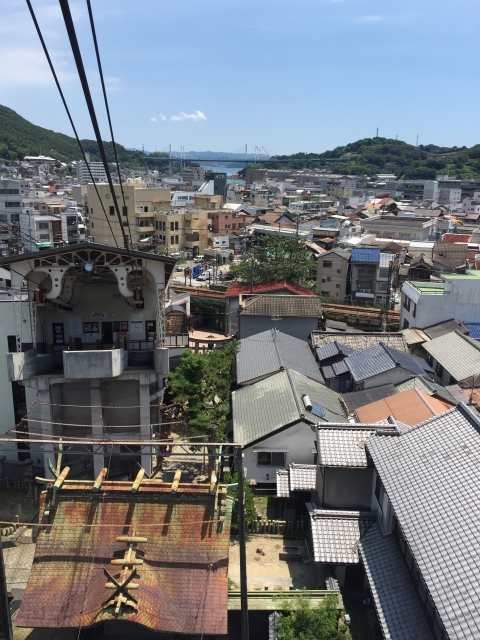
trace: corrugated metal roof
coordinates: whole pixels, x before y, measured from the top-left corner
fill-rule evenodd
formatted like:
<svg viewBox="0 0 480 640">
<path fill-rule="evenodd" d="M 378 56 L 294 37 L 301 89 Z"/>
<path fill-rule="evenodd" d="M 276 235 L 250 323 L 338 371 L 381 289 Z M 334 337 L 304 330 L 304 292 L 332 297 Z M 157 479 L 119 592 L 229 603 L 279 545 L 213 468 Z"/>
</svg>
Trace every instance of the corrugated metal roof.
<svg viewBox="0 0 480 640">
<path fill-rule="evenodd" d="M 423 331 L 431 340 L 438 337 L 451 333 L 457 330 L 464 334 L 468 334 L 468 329 L 461 323 L 454 319 L 442 322 L 430 326 L 423 329 Z"/>
<path fill-rule="evenodd" d="M 207 635 L 227 634 L 227 614 L 228 592 L 227 576 L 230 534 L 231 501 L 227 500 L 225 526 L 221 529 L 210 523 L 215 517 L 215 496 L 209 495 L 209 485 L 181 485 L 177 494 L 170 494 L 171 483 L 144 483 L 138 493 L 131 494 L 131 483 L 104 482 L 101 493 L 92 493 L 91 485 L 68 485 L 68 480 L 57 493 L 55 508 L 50 511 L 51 528 L 39 527 L 35 556 L 25 593 L 16 622 L 16 626 L 40 628 L 86 627 L 113 617 L 106 603 L 115 596 L 115 591 L 107 588 L 104 570 L 117 577 L 130 569 L 131 563 L 112 565 L 112 560 L 124 558 L 129 544 L 118 537 L 125 536 L 140 538 L 133 555 L 142 562 L 134 581 L 139 586 L 132 594 L 138 602 L 138 612 L 132 606 L 129 613 L 118 616 L 154 630 L 172 634 Z M 43 491 L 40 502 L 40 522 L 43 517 L 46 495 Z"/>
<path fill-rule="evenodd" d="M 315 296 L 291 295 L 254 295 L 244 297 L 241 311 L 241 315 L 268 316 L 313 317 L 320 317 L 322 313 L 322 306 L 321 299 Z"/>
<path fill-rule="evenodd" d="M 337 376 L 348 372 L 349 370 L 345 361 L 346 360 L 343 360 L 332 364 L 332 368 L 334 372 Z"/>
<path fill-rule="evenodd" d="M 408 345 L 402 332 L 394 333 L 379 332 L 365 333 L 324 332 L 316 331 L 311 333 L 312 346 L 315 348 L 321 347 L 326 344 L 337 341 L 356 352 L 381 342 L 407 353 L 409 352 Z"/>
<path fill-rule="evenodd" d="M 236 356 L 237 374 L 237 383 L 242 385 L 252 380 L 270 375 L 277 372 L 282 368 L 291 368 L 319 382 L 323 382 L 323 378 L 308 343 L 302 340 L 271 329 L 240 340 L 240 348 Z"/>
<path fill-rule="evenodd" d="M 351 253 L 351 262 L 363 262 L 374 263 L 379 264 L 380 260 L 380 248 L 375 248 L 353 247 Z"/>
<path fill-rule="evenodd" d="M 232 393 L 232 406 L 234 441 L 241 443 L 245 446 L 271 434 L 283 426 L 303 420 L 313 425 L 323 419 L 306 410 L 302 401 L 302 395 L 307 394 L 312 401 L 325 409 L 326 421 L 335 422 L 342 422 L 346 419 L 340 394 L 317 382 L 292 370 L 285 370 L 256 383 L 238 390 Z"/>
<path fill-rule="evenodd" d="M 465 380 L 473 376 L 477 376 L 480 371 L 480 345 L 473 340 L 457 332 L 453 332 L 434 339 L 424 344 L 423 348 L 457 381 Z M 480 383 L 480 375 L 478 379 Z"/>
<path fill-rule="evenodd" d="M 310 516 L 312 537 L 315 562 L 325 563 L 354 564 L 359 563 L 358 543 L 360 539 L 375 522 L 375 513 L 364 511 L 346 511 L 323 509 L 311 503 L 306 504 Z"/>
<path fill-rule="evenodd" d="M 403 559 L 392 535 L 384 536 L 376 523 L 360 538 L 359 551 L 369 584 L 378 620 L 382 630 L 382 635 L 385 640 L 432 640 L 432 636 Z"/>
<path fill-rule="evenodd" d="M 395 437 L 386 437 L 378 434 L 369 440 L 367 447 L 391 503 L 400 528 L 412 553 L 448 635 L 453 640 L 470 640 L 480 635 L 480 547 L 477 543 L 480 524 L 480 472 L 478 462 L 480 458 L 480 421 L 463 403 L 456 408 L 429 420 Z M 391 580 L 393 573 L 389 564 L 382 564 L 384 573 L 388 571 Z"/>
</svg>

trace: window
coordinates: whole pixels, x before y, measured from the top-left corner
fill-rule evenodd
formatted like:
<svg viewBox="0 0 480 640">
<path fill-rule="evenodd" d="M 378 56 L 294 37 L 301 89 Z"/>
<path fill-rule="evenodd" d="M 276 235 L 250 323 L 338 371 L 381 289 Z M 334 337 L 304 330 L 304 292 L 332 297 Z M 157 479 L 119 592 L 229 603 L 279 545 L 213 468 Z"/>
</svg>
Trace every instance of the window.
<svg viewBox="0 0 480 640">
<path fill-rule="evenodd" d="M 416 303 L 413 303 L 412 315 L 415 319 L 416 315 Z"/>
<path fill-rule="evenodd" d="M 332 261 L 323 260 L 323 267 L 326 268 L 332 268 Z"/>
<path fill-rule="evenodd" d="M 336 284 L 336 288 L 339 289 L 340 289 L 341 285 L 340 284 Z"/>
<path fill-rule="evenodd" d="M 405 295 L 404 297 L 403 306 L 407 311 L 410 311 L 410 307 L 411 301 L 409 297 Z"/>
<path fill-rule="evenodd" d="M 46 222 L 39 222 L 38 224 L 38 228 L 41 229 L 48 229 L 48 223 Z"/>
<path fill-rule="evenodd" d="M 383 282 L 378 282 L 377 285 L 377 291 L 380 292 L 386 292 L 387 290 L 387 283 Z"/>
<path fill-rule="evenodd" d="M 144 208 L 140 206 L 139 208 L 139 212 L 142 213 L 144 212 Z"/>
<path fill-rule="evenodd" d="M 379 272 L 379 278 L 384 278 L 384 279 L 388 278 L 389 269 L 380 269 Z"/>
<path fill-rule="evenodd" d="M 113 205 L 110 205 L 109 208 L 109 213 L 111 216 L 115 215 L 115 209 Z"/>
<path fill-rule="evenodd" d="M 327 277 L 327 282 L 331 282 L 331 277 Z"/>
<path fill-rule="evenodd" d="M 128 215 L 128 210 L 127 206 L 123 206 L 122 209 L 122 215 L 125 217 L 129 216 Z"/>
<path fill-rule="evenodd" d="M 144 206 L 144 212 L 147 213 L 148 213 L 148 206 Z"/>
<path fill-rule="evenodd" d="M 235 223 L 233 224 L 232 225 L 232 229 L 234 229 L 235 231 L 236 227 L 236 223 Z"/>
<path fill-rule="evenodd" d="M 172 220 L 170 223 L 170 231 L 174 231 L 174 223 Z"/>
<path fill-rule="evenodd" d="M 285 452 L 257 452 L 257 466 L 268 466 L 285 467 Z"/>
<path fill-rule="evenodd" d="M 48 234 L 40 234 L 39 237 L 40 240 L 48 240 L 50 239 L 50 235 Z"/>
<path fill-rule="evenodd" d="M 175 230 L 178 230 L 179 229 L 179 225 L 178 221 L 175 221 Z"/>
<path fill-rule="evenodd" d="M 166 231 L 166 223 L 164 220 L 162 223 L 162 231 Z"/>
<path fill-rule="evenodd" d="M 321 291 L 321 295 L 325 297 L 329 297 L 330 296 L 330 292 L 328 291 Z"/>
<path fill-rule="evenodd" d="M 11 214 L 10 216 L 11 222 L 19 222 L 20 218 L 20 214 Z"/>
<path fill-rule="evenodd" d="M 175 237 L 175 244 L 178 244 L 179 242 L 179 237 L 177 234 Z"/>
<path fill-rule="evenodd" d="M 402 329 L 406 329 L 409 328 L 409 322 L 406 318 L 405 320 L 404 318 L 403 325 Z"/>
<path fill-rule="evenodd" d="M 340 268 L 341 269 L 337 269 L 337 274 L 341 274 L 342 273 L 342 269 Z"/>
<path fill-rule="evenodd" d="M 19 208 L 21 207 L 21 203 L 19 202 L 8 202 L 8 201 L 4 203 L 4 206 L 8 208 Z"/>
<path fill-rule="evenodd" d="M 94 223 L 92 220 L 91 225 L 92 230 L 94 227 Z"/>
<path fill-rule="evenodd" d="M 128 221 L 123 221 L 122 225 L 126 227 L 130 225 L 129 224 Z"/>
<path fill-rule="evenodd" d="M 322 280 L 322 283 L 325 283 L 326 281 L 326 280 L 324 277 Z"/>
<path fill-rule="evenodd" d="M 358 274 L 361 275 L 371 275 L 372 273 L 372 268 L 370 267 L 359 267 L 358 270 Z"/>
<path fill-rule="evenodd" d="M 90 208 L 90 214 L 93 215 L 93 208 Z"/>
<path fill-rule="evenodd" d="M 18 195 L 19 193 L 19 189 L 0 189 L 0 195 Z"/>
<path fill-rule="evenodd" d="M 0 222 L 7 222 L 7 215 L 5 214 L 0 214 Z"/>
</svg>

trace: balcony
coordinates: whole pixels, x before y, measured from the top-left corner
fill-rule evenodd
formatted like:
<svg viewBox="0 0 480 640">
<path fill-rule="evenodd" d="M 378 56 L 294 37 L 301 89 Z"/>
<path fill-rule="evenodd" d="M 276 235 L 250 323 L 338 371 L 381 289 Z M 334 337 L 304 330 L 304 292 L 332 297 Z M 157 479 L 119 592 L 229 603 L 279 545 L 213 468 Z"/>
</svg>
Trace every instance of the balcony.
<svg viewBox="0 0 480 640">
<path fill-rule="evenodd" d="M 136 225 L 136 230 L 142 233 L 152 233 L 155 231 L 155 227 L 153 223 L 151 224 Z"/>
<path fill-rule="evenodd" d="M 63 351 L 63 365 L 65 378 L 79 379 L 90 378 L 103 378 L 116 377 L 122 374 L 128 365 L 128 353 L 123 349 L 111 349 L 109 350 Z"/>
</svg>

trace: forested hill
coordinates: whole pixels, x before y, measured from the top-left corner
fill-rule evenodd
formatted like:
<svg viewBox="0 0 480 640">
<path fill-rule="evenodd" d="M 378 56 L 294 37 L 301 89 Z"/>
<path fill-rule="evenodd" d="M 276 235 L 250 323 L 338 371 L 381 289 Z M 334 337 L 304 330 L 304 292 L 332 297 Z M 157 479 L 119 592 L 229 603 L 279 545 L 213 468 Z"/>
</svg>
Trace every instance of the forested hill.
<svg viewBox="0 0 480 640">
<path fill-rule="evenodd" d="M 329 166 L 334 172 L 359 175 L 372 175 L 378 173 L 391 173 L 399 177 L 411 179 L 435 179 L 437 174 L 447 174 L 451 177 L 468 178 L 480 176 L 480 144 L 470 148 L 464 147 L 440 147 L 433 145 L 421 145 L 417 147 L 399 140 L 377 137 L 367 138 L 318 154 L 314 153 L 308 154 L 301 153 L 288 156 L 274 156 L 273 159 L 289 160 L 288 164 L 271 162 L 265 165 L 269 168 L 296 168 Z M 296 160 L 311 157 L 321 158 L 321 162 L 306 164 Z"/>
<path fill-rule="evenodd" d="M 75 138 L 34 125 L 7 107 L 0 105 L 0 160 L 14 160 L 21 159 L 26 155 L 43 155 L 53 157 L 63 162 L 81 159 L 81 154 Z M 117 151 L 121 165 L 125 167 L 135 167 L 141 165 L 144 157 L 141 151 L 130 151 L 121 145 L 117 144 Z M 82 140 L 82 144 L 86 152 L 90 153 L 92 160 L 100 160 L 96 141 L 90 140 Z M 111 142 L 104 142 L 109 163 L 114 161 L 113 146 Z"/>
</svg>

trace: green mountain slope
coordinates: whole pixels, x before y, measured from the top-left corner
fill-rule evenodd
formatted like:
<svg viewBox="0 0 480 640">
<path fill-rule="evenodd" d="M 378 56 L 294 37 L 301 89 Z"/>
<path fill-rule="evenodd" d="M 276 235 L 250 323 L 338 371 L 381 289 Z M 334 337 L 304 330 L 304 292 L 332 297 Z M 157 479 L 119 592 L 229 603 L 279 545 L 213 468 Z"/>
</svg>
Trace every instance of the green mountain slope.
<svg viewBox="0 0 480 640">
<path fill-rule="evenodd" d="M 0 160 L 14 160 L 21 159 L 26 155 L 37 155 L 41 154 L 53 157 L 63 162 L 81 159 L 81 154 L 75 138 L 34 125 L 7 107 L 0 105 Z M 121 145 L 117 144 L 117 152 L 122 166 L 137 167 L 144 163 L 144 157 L 141 151 L 130 151 Z M 82 140 L 82 144 L 86 152 L 90 153 L 92 160 L 100 160 L 96 141 L 90 140 Z M 114 162 L 113 146 L 111 142 L 105 142 L 106 153 L 109 162 Z"/>
<path fill-rule="evenodd" d="M 433 145 L 421 145 L 417 147 L 399 140 L 377 137 L 364 139 L 318 154 L 296 154 L 289 156 L 276 156 L 272 159 L 291 160 L 287 163 L 268 163 L 268 168 L 280 168 L 289 167 L 299 169 L 308 166 L 328 166 L 334 171 L 348 174 L 367 175 L 378 173 L 391 173 L 403 178 L 414 179 L 435 179 L 437 174 L 447 174 L 451 177 L 462 178 L 480 177 L 480 144 L 470 148 L 464 147 L 440 147 Z M 313 162 L 307 165 L 297 160 L 310 157 L 322 158 L 320 162 Z M 331 161 L 337 159 L 342 161 Z"/>
</svg>

